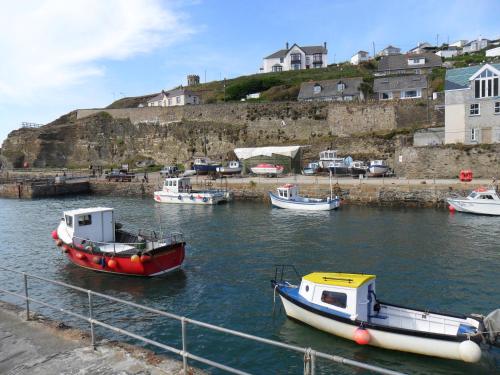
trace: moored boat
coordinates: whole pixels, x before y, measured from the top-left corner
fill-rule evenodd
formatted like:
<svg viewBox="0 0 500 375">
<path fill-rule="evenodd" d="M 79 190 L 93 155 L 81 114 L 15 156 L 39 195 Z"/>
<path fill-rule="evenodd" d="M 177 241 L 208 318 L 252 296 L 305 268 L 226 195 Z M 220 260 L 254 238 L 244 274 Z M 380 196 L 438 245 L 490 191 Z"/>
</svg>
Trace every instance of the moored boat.
<svg viewBox="0 0 500 375">
<path fill-rule="evenodd" d="M 456 211 L 468 213 L 488 215 L 492 215 L 496 216 L 500 215 L 500 199 L 495 189 L 493 188 L 480 187 L 474 190 L 465 198 L 448 198 L 447 201 L 451 211 Z"/>
<path fill-rule="evenodd" d="M 230 161 L 227 166 L 220 166 L 216 168 L 217 173 L 224 176 L 240 174 L 242 170 L 241 163 L 238 161 Z"/>
<path fill-rule="evenodd" d="M 261 163 L 254 167 L 250 168 L 253 173 L 259 175 L 272 175 L 276 176 L 281 175 L 284 171 L 284 167 L 280 165 L 277 165 L 265 163 Z"/>
<path fill-rule="evenodd" d="M 154 201 L 161 203 L 190 204 L 213 205 L 228 201 L 231 195 L 226 191 L 217 189 L 209 189 L 199 190 L 193 189 L 189 177 L 179 177 L 177 178 L 165 178 L 162 189 L 163 190 L 154 192 Z"/>
<path fill-rule="evenodd" d="M 463 315 L 433 312 L 423 309 L 417 309 L 383 302 L 378 299 L 375 288 L 376 275 L 316 272 L 303 276 L 299 286 L 282 279 L 278 280 L 279 269 L 277 267 L 272 285 L 282 302 L 287 316 L 329 333 L 351 340 L 363 345 L 367 344 L 383 348 L 425 355 L 472 362 L 479 361 L 482 354 L 480 346 L 483 341 L 498 346 L 500 333 L 485 327 L 498 327 L 500 317 L 500 310 L 496 310 L 485 318 L 478 315 Z"/>
<path fill-rule="evenodd" d="M 389 170 L 389 168 L 384 160 L 372 160 L 369 165 L 369 169 L 368 170 L 370 174 L 370 176 L 376 177 L 380 177 L 386 175 Z"/>
<path fill-rule="evenodd" d="M 331 171 L 333 175 L 347 175 L 349 172 L 349 165 L 344 158 L 338 157 L 337 150 L 328 150 L 320 152 L 320 156 L 319 167 L 323 170 L 327 171 Z"/>
<path fill-rule="evenodd" d="M 193 164 L 193 168 L 196 172 L 198 175 L 202 175 L 216 172 L 217 168 L 221 166 L 221 164 L 216 162 L 211 161 L 209 158 L 205 157 L 200 157 L 202 158 L 196 158 Z"/>
<path fill-rule="evenodd" d="M 269 193 L 272 205 L 281 208 L 297 210 L 318 211 L 323 211 L 337 209 L 340 205 L 340 200 L 337 198 L 328 197 L 323 199 L 305 197 L 298 195 L 298 187 L 293 184 L 286 184 L 277 188 L 277 194 Z"/>
<path fill-rule="evenodd" d="M 316 174 L 319 168 L 319 162 L 312 162 L 307 164 L 307 166 L 303 168 L 302 174 L 305 175 L 312 175 Z"/>
<path fill-rule="evenodd" d="M 366 174 L 368 170 L 368 166 L 362 161 L 353 161 L 350 165 L 349 167 L 351 176 L 356 177 L 360 175 L 366 175 Z"/>
<path fill-rule="evenodd" d="M 65 211 L 57 229 L 52 232 L 52 236 L 56 243 L 61 248 L 71 262 L 81 267 L 103 272 L 139 276 L 157 276 L 174 270 L 180 267 L 185 257 L 185 243 L 180 233 L 173 233 L 166 236 L 152 232 L 148 233 L 141 231 L 136 234 L 122 230 L 115 221 L 113 208 L 96 207 Z"/>
</svg>

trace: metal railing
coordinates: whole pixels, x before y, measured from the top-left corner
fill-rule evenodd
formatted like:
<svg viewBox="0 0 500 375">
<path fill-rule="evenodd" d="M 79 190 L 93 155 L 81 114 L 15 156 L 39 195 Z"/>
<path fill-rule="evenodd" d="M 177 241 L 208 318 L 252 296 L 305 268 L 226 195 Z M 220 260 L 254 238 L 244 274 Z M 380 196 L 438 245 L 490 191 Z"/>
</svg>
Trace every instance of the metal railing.
<svg viewBox="0 0 500 375">
<path fill-rule="evenodd" d="M 404 375 L 403 373 L 364 363 L 339 356 L 316 351 L 311 348 L 305 348 L 276 341 L 229 329 L 149 307 L 69 284 L 0 266 L 0 270 L 21 275 L 23 279 L 24 294 L 17 293 L 10 290 L 0 288 L 0 292 L 23 299 L 26 305 L 26 320 L 30 320 L 30 302 L 43 306 L 82 320 L 89 324 L 92 348 L 97 346 L 95 331 L 95 326 L 99 326 L 116 333 L 124 335 L 182 357 L 184 374 L 188 375 L 188 359 L 196 361 L 233 374 L 250 375 L 246 372 L 211 360 L 194 354 L 188 351 L 187 344 L 187 328 L 188 324 L 246 339 L 293 351 L 303 355 L 304 367 L 304 375 L 315 375 L 317 358 L 325 359 L 337 363 L 375 372 L 376 373 L 394 375 Z M 129 331 L 98 320 L 93 308 L 93 297 L 98 297 L 133 307 L 140 310 L 176 320 L 181 323 L 181 339 L 182 345 L 181 349 L 147 338 Z M 29 278 L 60 286 L 84 293 L 88 296 L 88 316 L 30 297 L 29 292 Z"/>
</svg>

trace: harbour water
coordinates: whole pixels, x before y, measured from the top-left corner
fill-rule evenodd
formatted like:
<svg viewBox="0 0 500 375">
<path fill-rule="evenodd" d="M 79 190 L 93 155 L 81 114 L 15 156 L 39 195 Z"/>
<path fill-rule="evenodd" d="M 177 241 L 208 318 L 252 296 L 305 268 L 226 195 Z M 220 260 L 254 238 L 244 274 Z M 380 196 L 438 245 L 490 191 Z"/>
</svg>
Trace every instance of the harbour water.
<svg viewBox="0 0 500 375">
<path fill-rule="evenodd" d="M 67 198 L 24 201 L 0 199 L 0 237 L 2 265 L 76 285 L 192 318 L 248 333 L 326 352 L 413 374 L 500 374 L 500 350 L 493 351 L 475 365 L 360 346 L 352 342 L 332 336 L 286 318 L 278 300 L 273 312 L 273 291 L 270 284 L 275 264 L 294 264 L 302 274 L 315 271 L 365 272 L 377 274 L 377 295 L 382 300 L 399 304 L 449 312 L 486 314 L 500 306 L 499 270 L 500 266 L 500 218 L 447 213 L 445 210 L 384 208 L 356 206 L 344 206 L 336 212 L 302 213 L 276 209 L 261 203 L 239 202 L 213 207 L 162 205 L 147 199 L 78 196 Z M 115 207 L 118 221 L 126 228 L 160 228 L 183 232 L 188 245 L 186 260 L 181 270 L 165 277 L 147 279 L 103 274 L 82 269 L 70 264 L 55 246 L 49 232 L 57 226 L 63 210 L 97 205 Z M 193 327 L 188 327 L 188 348 L 194 353 L 257 374 L 279 374 L 302 373 L 302 358 L 294 353 Z M 95 314 L 98 318 L 173 346 L 180 347 L 180 327 L 178 323 L 96 300 Z M 69 306 L 85 314 L 86 296 L 34 282 L 32 289 L 35 297 L 59 306 Z M 318 361 L 318 373 L 364 373 L 354 369 Z M 0 273 L 0 283 L 20 291 L 20 279 Z M 48 309 L 34 308 L 49 315 Z"/>
</svg>

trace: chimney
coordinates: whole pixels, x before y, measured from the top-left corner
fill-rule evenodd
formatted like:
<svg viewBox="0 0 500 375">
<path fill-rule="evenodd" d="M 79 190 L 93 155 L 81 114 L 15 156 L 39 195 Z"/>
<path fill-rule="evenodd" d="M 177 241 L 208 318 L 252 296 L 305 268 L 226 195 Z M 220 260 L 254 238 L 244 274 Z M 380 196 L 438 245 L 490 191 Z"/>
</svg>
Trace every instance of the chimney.
<svg viewBox="0 0 500 375">
<path fill-rule="evenodd" d="M 286 42 L 286 50 L 290 49 L 289 48 L 289 44 L 290 43 Z"/>
<path fill-rule="evenodd" d="M 324 42 L 324 47 L 326 50 L 327 46 L 327 42 Z"/>
</svg>

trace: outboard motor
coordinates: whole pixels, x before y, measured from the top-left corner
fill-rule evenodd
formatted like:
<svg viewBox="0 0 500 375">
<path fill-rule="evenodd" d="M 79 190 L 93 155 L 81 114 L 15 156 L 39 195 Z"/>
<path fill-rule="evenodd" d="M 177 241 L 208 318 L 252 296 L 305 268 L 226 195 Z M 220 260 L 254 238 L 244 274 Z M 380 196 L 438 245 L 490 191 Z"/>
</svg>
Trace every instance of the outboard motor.
<svg viewBox="0 0 500 375">
<path fill-rule="evenodd" d="M 495 346 L 500 347 L 500 309 L 496 309 L 485 317 L 483 320 L 484 329 L 482 331 L 483 338 L 486 343 Z"/>
</svg>

